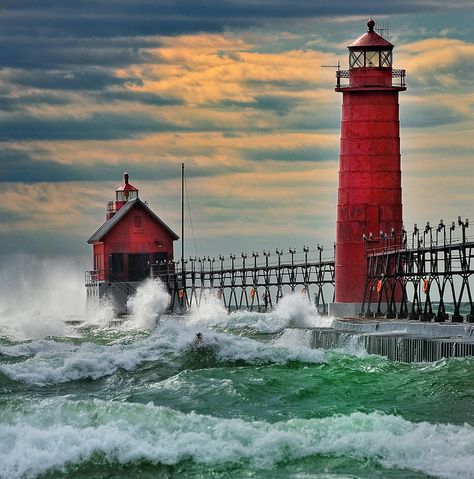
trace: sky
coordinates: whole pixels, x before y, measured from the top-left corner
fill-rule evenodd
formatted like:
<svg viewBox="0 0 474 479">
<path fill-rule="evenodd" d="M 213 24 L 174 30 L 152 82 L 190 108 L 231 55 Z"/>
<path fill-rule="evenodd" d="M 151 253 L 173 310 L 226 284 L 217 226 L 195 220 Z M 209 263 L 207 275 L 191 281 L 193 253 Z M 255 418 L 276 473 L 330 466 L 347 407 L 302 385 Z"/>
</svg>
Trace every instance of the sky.
<svg viewBox="0 0 474 479">
<path fill-rule="evenodd" d="M 334 91 L 335 69 L 320 67 L 341 62 L 341 68 L 348 68 L 347 45 L 366 31 L 366 20 L 372 15 L 378 25 L 388 21 L 389 31 L 383 35 L 394 44 L 394 68 L 406 68 L 408 90 L 400 94 L 403 201 L 405 228 L 456 219 L 458 215 L 474 217 L 474 2 L 461 0 L 327 1 L 311 0 L 0 0 L 0 255 L 24 253 L 42 256 L 91 256 L 87 240 L 104 221 L 106 201 L 112 200 L 125 170 L 147 204 L 180 235 L 180 166 L 184 161 L 190 213 L 187 217 L 186 254 L 200 256 L 303 247 L 323 244 L 330 255 L 335 235 L 341 94 Z"/>
</svg>

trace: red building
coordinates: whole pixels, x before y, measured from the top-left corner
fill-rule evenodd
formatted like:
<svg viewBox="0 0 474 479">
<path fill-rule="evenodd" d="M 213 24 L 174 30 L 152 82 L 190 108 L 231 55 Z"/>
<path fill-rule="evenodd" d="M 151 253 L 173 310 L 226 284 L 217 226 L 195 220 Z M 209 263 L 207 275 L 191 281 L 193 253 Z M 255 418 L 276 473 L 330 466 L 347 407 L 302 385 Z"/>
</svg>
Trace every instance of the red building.
<svg viewBox="0 0 474 479">
<path fill-rule="evenodd" d="M 86 279 L 86 285 L 88 289 L 88 296 L 99 297 L 107 295 L 112 296 L 117 310 L 123 310 L 122 303 L 126 303 L 126 295 L 118 292 L 133 291 L 137 283 L 149 276 L 151 265 L 169 262 L 173 260 L 173 242 L 179 238 L 139 197 L 137 189 L 129 183 L 129 175 L 124 173 L 124 184 L 116 190 L 115 201 L 110 201 L 107 206 L 106 221 L 91 237 L 87 242 L 93 245 L 93 270 Z"/>
<path fill-rule="evenodd" d="M 398 94 L 405 89 L 405 71 L 392 69 L 392 55 L 393 45 L 374 31 L 375 22 L 371 19 L 368 23 L 368 31 L 349 46 L 349 71 L 337 71 L 337 82 L 336 91 L 343 93 L 341 128 L 339 180 L 336 235 L 335 280 L 335 304 L 331 305 L 331 313 L 338 316 L 354 316 L 363 297 L 366 274 L 366 262 L 363 236 L 371 233 L 376 239 L 381 233 L 388 234 L 402 232 L 402 203 L 401 168 Z"/>
</svg>

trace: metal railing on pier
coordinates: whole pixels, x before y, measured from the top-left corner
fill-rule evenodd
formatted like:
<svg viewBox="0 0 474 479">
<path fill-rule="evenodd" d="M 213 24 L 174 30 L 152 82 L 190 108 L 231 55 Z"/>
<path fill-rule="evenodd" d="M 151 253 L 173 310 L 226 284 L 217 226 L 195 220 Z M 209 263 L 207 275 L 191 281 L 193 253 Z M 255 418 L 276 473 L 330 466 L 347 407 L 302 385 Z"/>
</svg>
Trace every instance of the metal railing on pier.
<svg viewBox="0 0 474 479">
<path fill-rule="evenodd" d="M 416 224 L 410 236 L 404 231 L 397 235 L 393 230 L 390 234 L 382 233 L 378 238 L 364 237 L 367 255 L 367 278 L 361 314 L 366 317 L 381 316 L 443 322 L 447 320 L 474 322 L 473 288 L 470 281 L 474 273 L 474 239 L 467 236 L 468 220 L 463 221 L 459 216 L 458 221 L 446 226 L 442 219 L 435 228 L 428 221 L 422 230 Z"/>
<path fill-rule="evenodd" d="M 245 253 L 214 257 L 192 257 L 182 262 L 160 263 L 153 266 L 153 276 L 158 277 L 165 283 L 172 297 L 171 308 L 184 310 L 194 305 L 200 305 L 204 297 L 209 294 L 215 294 L 228 310 L 245 309 L 252 311 L 265 311 L 274 307 L 286 293 L 299 292 L 308 298 L 317 308 L 321 314 L 327 314 L 329 301 L 334 301 L 334 259 L 323 259 L 323 247 L 318 245 L 316 250 L 305 247 L 300 251 L 290 247 L 286 253 L 282 250 L 255 252 L 249 255 Z"/>
</svg>

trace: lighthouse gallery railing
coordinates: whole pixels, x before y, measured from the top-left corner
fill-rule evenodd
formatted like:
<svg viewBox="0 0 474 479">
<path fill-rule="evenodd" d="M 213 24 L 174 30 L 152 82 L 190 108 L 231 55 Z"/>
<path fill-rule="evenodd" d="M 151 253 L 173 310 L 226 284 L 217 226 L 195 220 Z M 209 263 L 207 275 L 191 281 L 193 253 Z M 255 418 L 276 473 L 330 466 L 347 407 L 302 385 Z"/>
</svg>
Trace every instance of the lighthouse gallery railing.
<svg viewBox="0 0 474 479">
<path fill-rule="evenodd" d="M 406 70 L 402 69 L 392 69 L 392 87 L 401 88 L 406 88 Z M 349 77 L 349 70 L 336 70 L 336 88 L 350 88 L 349 81 L 348 83 Z M 348 81 L 341 82 L 341 79 Z"/>
</svg>

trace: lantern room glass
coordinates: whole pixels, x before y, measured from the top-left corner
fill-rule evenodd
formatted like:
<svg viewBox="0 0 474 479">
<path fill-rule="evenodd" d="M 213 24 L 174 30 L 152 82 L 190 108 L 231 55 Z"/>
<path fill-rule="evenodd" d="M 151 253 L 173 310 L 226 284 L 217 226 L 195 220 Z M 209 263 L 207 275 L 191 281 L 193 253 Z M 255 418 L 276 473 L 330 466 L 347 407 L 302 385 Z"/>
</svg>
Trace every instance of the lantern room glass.
<svg viewBox="0 0 474 479">
<path fill-rule="evenodd" d="M 390 68 L 392 67 L 392 54 L 391 50 L 364 50 L 360 51 L 354 50 L 350 51 L 349 65 L 350 69 L 355 68 L 371 67 L 375 68 L 379 67 Z"/>
<path fill-rule="evenodd" d="M 116 194 L 116 201 L 126 201 L 138 198 L 138 191 L 117 191 Z"/>
<path fill-rule="evenodd" d="M 369 67 L 379 67 L 379 51 L 367 51 L 366 53 L 365 51 L 366 66 Z"/>
</svg>

